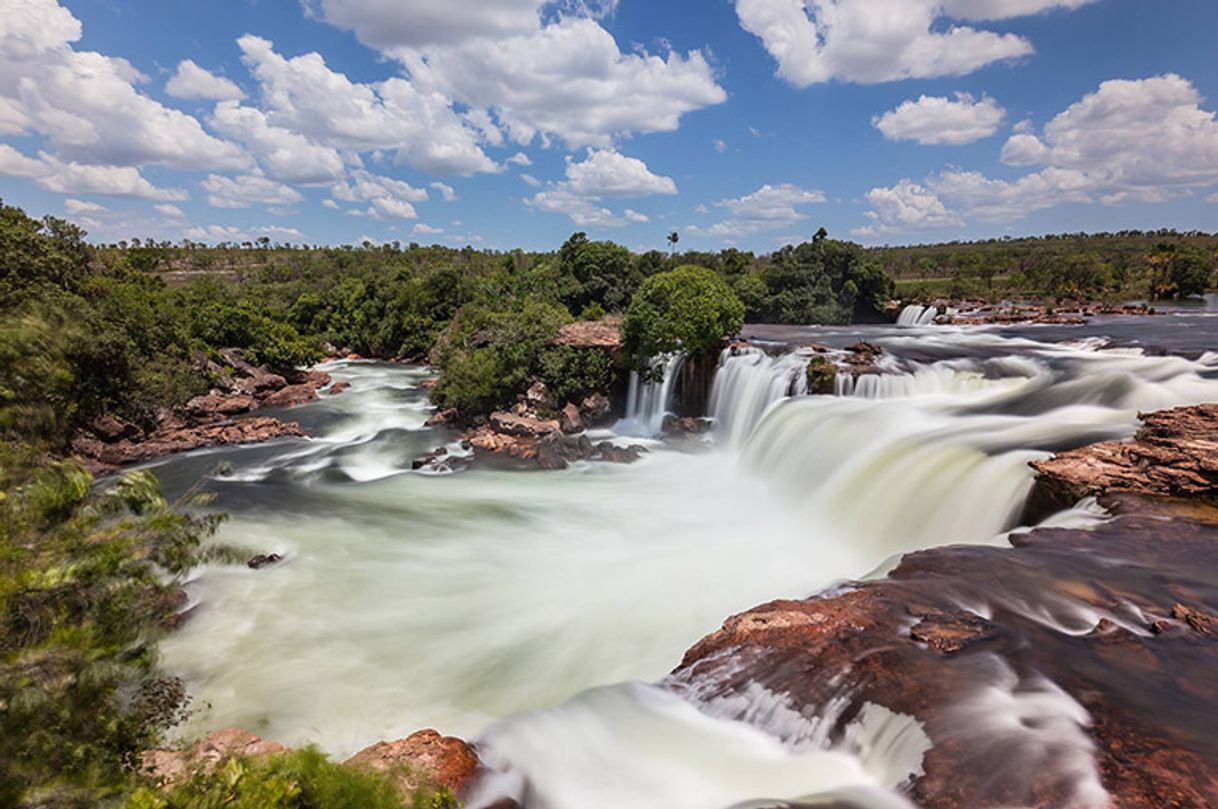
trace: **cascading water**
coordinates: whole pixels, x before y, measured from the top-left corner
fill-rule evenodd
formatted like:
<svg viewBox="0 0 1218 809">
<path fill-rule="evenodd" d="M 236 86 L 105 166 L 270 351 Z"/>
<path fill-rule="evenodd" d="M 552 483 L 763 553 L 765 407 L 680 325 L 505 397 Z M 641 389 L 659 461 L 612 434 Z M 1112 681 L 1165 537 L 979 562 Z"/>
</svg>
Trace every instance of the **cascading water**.
<svg viewBox="0 0 1218 809">
<path fill-rule="evenodd" d="M 664 419 L 672 413 L 677 381 L 685 362 L 685 355 L 675 354 L 658 360 L 655 365 L 655 370 L 661 372 L 658 381 L 642 379 L 636 371 L 630 373 L 627 401 L 626 417 L 616 425 L 615 430 L 621 434 L 642 437 L 655 437 L 663 433 Z"/>
<path fill-rule="evenodd" d="M 925 307 L 917 304 L 904 307 L 898 316 L 897 325 L 903 327 L 911 327 L 932 325 L 939 313 L 937 307 Z"/>
<path fill-rule="evenodd" d="M 159 467 L 163 478 L 184 488 L 218 459 L 233 464 L 233 474 L 211 482 L 231 516 L 218 539 L 286 556 L 284 565 L 260 571 L 229 567 L 206 568 L 189 589 L 198 610 L 162 647 L 166 667 L 184 676 L 200 710 L 187 731 L 237 725 L 290 745 L 314 740 L 337 756 L 429 726 L 480 739 L 480 752 L 499 774 L 471 807 L 513 794 L 529 809 L 728 807 L 755 801 L 820 800 L 830 795 L 875 809 L 907 806 L 892 790 L 920 766 L 919 729 L 900 717 L 859 725 L 851 743 L 827 749 L 806 717 L 783 715 L 781 695 L 755 694 L 728 712 L 674 687 L 611 684 L 661 680 L 689 645 L 734 613 L 774 598 L 803 598 L 843 579 L 859 577 L 912 549 L 948 542 L 985 542 L 1016 523 L 1032 477 L 1026 462 L 1060 448 L 1133 433 L 1137 410 L 1218 399 L 1215 357 L 1194 361 L 937 329 L 884 338 L 900 374 L 856 384 L 848 396 L 804 396 L 806 355 L 725 354 L 710 399 L 718 433 L 706 453 L 678 452 L 658 445 L 637 465 L 577 464 L 564 471 L 532 474 L 481 467 L 443 478 L 409 473 L 409 456 L 456 438 L 423 425 L 427 409 L 420 370 L 340 363 L 329 370 L 353 390 L 292 412 L 320 437 L 176 458 Z M 635 385 L 624 430 L 659 433 L 681 362 L 665 362 L 665 382 Z"/>
</svg>

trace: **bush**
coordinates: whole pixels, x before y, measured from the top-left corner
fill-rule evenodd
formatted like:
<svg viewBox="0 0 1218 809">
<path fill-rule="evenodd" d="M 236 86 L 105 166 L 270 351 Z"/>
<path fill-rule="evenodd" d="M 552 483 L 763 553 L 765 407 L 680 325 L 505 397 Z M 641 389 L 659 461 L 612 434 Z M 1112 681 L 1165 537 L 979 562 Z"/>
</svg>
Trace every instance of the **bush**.
<svg viewBox="0 0 1218 809">
<path fill-rule="evenodd" d="M 407 796 L 389 776 L 336 764 L 314 748 L 262 758 L 229 759 L 212 775 L 200 775 L 166 793 L 159 793 L 147 788 L 138 790 L 126 803 L 125 809 L 400 809 L 407 804 L 416 809 L 456 809 L 458 804 L 449 791 L 424 785 Z"/>
<path fill-rule="evenodd" d="M 635 295 L 626 314 L 623 325 L 625 344 L 635 366 L 642 371 L 649 371 L 653 358 L 666 354 L 681 352 L 691 356 L 707 354 L 717 350 L 723 338 L 738 333 L 744 322 L 744 306 L 727 284 L 712 271 L 702 267 L 687 265 L 648 278 Z"/>
<path fill-rule="evenodd" d="M 587 395 L 608 390 L 613 382 L 614 372 L 612 360 L 604 351 L 594 348 L 579 348 L 567 346 L 553 346 L 543 350 L 540 360 L 540 380 L 544 383 L 557 404 L 580 401 Z"/>
</svg>

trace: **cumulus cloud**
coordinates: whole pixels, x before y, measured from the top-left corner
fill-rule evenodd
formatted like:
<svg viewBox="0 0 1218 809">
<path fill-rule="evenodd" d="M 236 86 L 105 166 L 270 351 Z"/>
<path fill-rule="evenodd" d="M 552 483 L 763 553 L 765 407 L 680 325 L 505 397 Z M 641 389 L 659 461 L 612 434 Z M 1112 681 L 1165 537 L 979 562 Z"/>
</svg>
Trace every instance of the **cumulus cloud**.
<svg viewBox="0 0 1218 809">
<path fill-rule="evenodd" d="M 736 12 L 743 28 L 758 37 L 778 65 L 778 75 L 799 88 L 835 79 L 866 84 L 908 79 L 963 75 L 993 63 L 1025 56 L 1033 52 L 1031 43 L 1019 36 L 975 29 L 965 25 L 947 24 L 943 0 L 736 0 Z M 997 7 L 999 3 L 981 1 L 976 6 Z M 1054 3 L 1027 3 L 1048 7 Z"/>
<path fill-rule="evenodd" d="M 223 102 L 217 105 L 208 122 L 213 129 L 244 145 L 252 152 L 267 175 L 280 181 L 306 185 L 328 184 L 342 177 L 345 163 L 336 149 L 315 143 L 305 136 L 282 127 L 272 126 L 262 110 L 229 102 Z"/>
<path fill-rule="evenodd" d="M 202 68 L 191 60 L 183 60 L 166 84 L 166 91 L 170 96 L 186 99 L 205 99 L 217 101 L 240 100 L 245 98 L 245 93 L 233 82 L 226 78 L 217 76 Z"/>
<path fill-rule="evenodd" d="M 620 154 L 616 150 L 591 148 L 583 161 L 567 158 L 566 179 L 552 184 L 525 201 L 532 207 L 549 212 L 566 214 L 579 226 L 617 227 L 633 222 L 646 221 L 636 212 L 630 211 L 620 216 L 599 204 L 606 199 L 637 198 L 656 195 L 675 195 L 678 189 L 672 178 L 653 173 L 642 160 Z"/>
<path fill-rule="evenodd" d="M 209 193 L 208 202 L 212 207 L 231 209 L 247 208 L 256 205 L 283 206 L 296 204 L 304 199 L 299 192 L 284 184 L 259 175 L 246 175 L 231 177 L 212 174 L 208 176 L 200 185 Z"/>
<path fill-rule="evenodd" d="M 1035 14 L 1053 10 L 1073 10 L 1098 1 L 1096 0 L 944 0 L 944 10 L 949 16 L 959 19 L 979 21 L 987 21 L 1000 20 Z"/>
<path fill-rule="evenodd" d="M 1007 113 L 994 99 L 985 96 L 979 100 L 966 93 L 957 93 L 953 99 L 923 95 L 917 99 L 904 102 L 895 109 L 873 119 L 873 125 L 891 140 L 909 140 L 924 145 L 963 145 L 989 137 L 996 133 Z"/>
<path fill-rule="evenodd" d="M 183 190 L 156 187 L 142 176 L 137 168 L 124 166 L 101 166 L 64 161 L 45 152 L 40 152 L 37 159 L 26 156 L 7 144 L 0 144 L 0 174 L 30 179 L 49 191 L 66 194 L 124 196 L 158 200 L 185 200 L 189 195 Z"/>
<path fill-rule="evenodd" d="M 449 203 L 456 201 L 458 197 L 454 188 L 442 182 L 437 181 L 431 183 L 430 187 L 439 193 L 444 201 Z"/>
<path fill-rule="evenodd" d="M 241 242 L 254 241 L 261 237 L 266 237 L 279 241 L 304 240 L 305 234 L 295 228 L 272 226 L 247 229 L 236 226 L 208 225 L 189 228 L 182 234 L 185 238 L 195 241 L 212 243 L 225 242 Z"/>
<path fill-rule="evenodd" d="M 240 147 L 209 135 L 194 117 L 166 107 L 137 89 L 149 79 L 125 60 L 73 48 L 82 35 L 81 23 L 55 0 L 8 0 L 0 20 L 0 124 L 6 134 L 37 134 L 44 137 L 49 151 L 59 159 L 128 167 L 153 164 L 183 170 L 247 169 L 251 161 Z"/>
<path fill-rule="evenodd" d="M 314 52 L 288 59 L 276 52 L 271 41 L 248 35 L 237 40 L 245 63 L 260 84 L 267 123 L 290 131 L 326 146 L 357 153 L 379 149 L 393 152 L 397 161 L 429 173 L 462 175 L 499 170 L 479 145 L 480 133 L 454 112 L 448 99 L 435 92 L 421 91 L 414 82 L 399 78 L 367 84 L 353 82 L 345 75 L 330 69 L 320 54 Z"/>
<path fill-rule="evenodd" d="M 426 201 L 429 197 L 427 190 L 415 188 L 403 181 L 370 173 L 364 170 L 352 171 L 350 180 L 335 184 L 330 191 L 335 199 L 350 203 L 369 203 L 361 212 L 378 220 L 406 219 L 417 219 L 417 212 L 412 203 Z"/>
<path fill-rule="evenodd" d="M 711 65 L 702 52 L 652 54 L 639 49 L 625 54 L 597 18 L 613 10 L 617 2 L 526 0 L 452 0 L 443 4 L 419 0 L 320 0 L 313 5 L 320 17 L 354 32 L 361 41 L 400 61 L 408 70 L 413 87 L 482 110 L 490 110 L 515 141 L 525 144 L 537 136 L 563 138 L 573 149 L 589 145 L 608 146 L 615 135 L 675 130 L 685 113 L 725 101 L 727 95 L 717 83 Z"/>
<path fill-rule="evenodd" d="M 76 215 L 107 212 L 107 208 L 99 204 L 72 198 L 67 198 L 64 203 L 65 212 L 70 215 Z"/>
<path fill-rule="evenodd" d="M 1052 119 L 1040 134 L 1024 130 L 1010 137 L 1002 151 L 1002 160 L 1011 165 L 1042 167 L 1014 180 L 991 179 L 979 172 L 949 169 L 927 178 L 924 191 L 965 217 L 993 221 L 1008 221 L 1067 202 L 1115 205 L 1133 202 L 1155 202 L 1218 185 L 1218 122 L 1214 112 L 1203 109 L 1201 96 L 1190 82 L 1174 73 L 1141 80 L 1109 80 Z M 902 221 L 877 204 L 870 215 L 878 230 L 900 230 L 919 226 L 914 221 Z M 873 189 L 880 199 L 895 189 Z"/>
<path fill-rule="evenodd" d="M 727 210 L 729 217 L 706 228 L 691 225 L 687 230 L 692 233 L 720 237 L 735 237 L 779 230 L 793 226 L 807 219 L 808 215 L 799 209 L 806 206 L 825 202 L 826 198 L 822 191 L 805 189 L 792 184 L 771 185 L 767 184 L 752 193 L 741 197 L 721 200 L 715 205 Z"/>
<path fill-rule="evenodd" d="M 524 152 L 519 152 L 508 158 L 506 162 L 521 167 L 528 167 L 532 165 L 531 159 Z"/>
</svg>

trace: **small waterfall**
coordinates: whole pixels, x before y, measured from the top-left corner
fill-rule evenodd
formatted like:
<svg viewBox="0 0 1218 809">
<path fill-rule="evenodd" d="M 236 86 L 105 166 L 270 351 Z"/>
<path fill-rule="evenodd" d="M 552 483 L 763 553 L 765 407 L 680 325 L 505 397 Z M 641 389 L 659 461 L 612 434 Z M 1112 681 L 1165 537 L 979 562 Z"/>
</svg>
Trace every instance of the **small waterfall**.
<svg viewBox="0 0 1218 809">
<path fill-rule="evenodd" d="M 961 396 L 989 391 L 1000 393 L 1013 391 L 1026 384 L 1032 375 L 990 378 L 980 371 L 945 363 L 916 367 L 908 373 L 892 374 L 864 374 L 856 377 L 849 374 L 839 374 L 835 381 L 836 396 L 870 399 L 889 399 L 946 396 Z"/>
<path fill-rule="evenodd" d="M 631 372 L 628 391 L 626 417 L 616 425 L 615 431 L 622 434 L 644 437 L 653 437 L 662 434 L 665 417 L 672 413 L 677 382 L 686 359 L 684 355 L 674 354 L 656 360 L 654 368 L 663 367 L 663 375 L 660 381 L 645 381 L 635 372 Z"/>
<path fill-rule="evenodd" d="M 907 305 L 898 316 L 897 325 L 903 327 L 912 327 L 932 325 L 939 313 L 937 307 L 926 307 L 919 305 Z"/>
<path fill-rule="evenodd" d="M 769 356 L 759 349 L 750 347 L 724 350 L 712 389 L 708 412 L 716 422 L 718 433 L 728 445 L 735 446 L 741 444 L 772 407 L 788 397 L 807 394 L 806 369 L 809 357 L 797 353 L 775 358 Z"/>
</svg>

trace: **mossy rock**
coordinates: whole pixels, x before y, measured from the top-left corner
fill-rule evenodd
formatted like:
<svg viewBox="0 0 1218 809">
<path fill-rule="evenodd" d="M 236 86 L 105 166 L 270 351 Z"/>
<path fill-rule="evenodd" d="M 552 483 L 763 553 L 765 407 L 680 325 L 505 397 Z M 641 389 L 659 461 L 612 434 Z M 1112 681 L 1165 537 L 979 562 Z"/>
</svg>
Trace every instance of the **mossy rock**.
<svg viewBox="0 0 1218 809">
<path fill-rule="evenodd" d="M 835 394 L 838 369 L 835 363 L 823 356 L 815 356 L 809 361 L 806 371 L 809 393 L 830 395 Z"/>
</svg>

